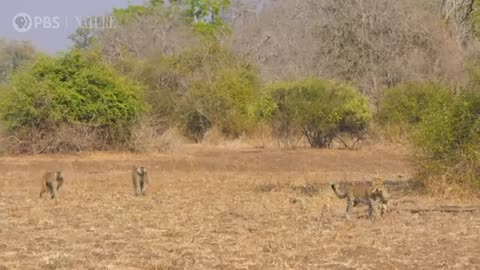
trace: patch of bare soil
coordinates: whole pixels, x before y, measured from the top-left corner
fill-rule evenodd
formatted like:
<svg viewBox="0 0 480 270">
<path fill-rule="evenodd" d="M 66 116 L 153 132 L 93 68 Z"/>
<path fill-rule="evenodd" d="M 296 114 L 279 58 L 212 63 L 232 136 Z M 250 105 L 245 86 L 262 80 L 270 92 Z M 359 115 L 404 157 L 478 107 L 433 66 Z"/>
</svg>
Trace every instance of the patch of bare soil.
<svg viewBox="0 0 480 270">
<path fill-rule="evenodd" d="M 386 179 L 397 179 L 401 176 L 407 177 L 411 173 L 404 156 L 384 150 L 308 150 L 286 151 L 248 148 L 228 149 L 219 147 L 189 146 L 178 152 L 152 155 L 98 153 L 73 156 L 0 157 L 0 269 L 431 269 L 446 268 L 469 269 L 480 268 L 480 212 L 409 211 L 413 209 L 450 205 L 476 204 L 472 202 L 448 202 L 410 195 L 409 200 L 395 204 L 384 219 L 367 220 L 365 207 L 356 207 L 351 221 L 344 221 L 345 202 L 337 199 L 325 184 L 334 180 L 358 180 L 381 176 Z M 39 179 L 43 170 L 61 168 L 65 175 L 65 183 L 57 200 L 39 199 Z M 149 167 L 152 186 L 145 197 L 133 197 L 129 169 L 134 164 L 143 164 Z"/>
</svg>

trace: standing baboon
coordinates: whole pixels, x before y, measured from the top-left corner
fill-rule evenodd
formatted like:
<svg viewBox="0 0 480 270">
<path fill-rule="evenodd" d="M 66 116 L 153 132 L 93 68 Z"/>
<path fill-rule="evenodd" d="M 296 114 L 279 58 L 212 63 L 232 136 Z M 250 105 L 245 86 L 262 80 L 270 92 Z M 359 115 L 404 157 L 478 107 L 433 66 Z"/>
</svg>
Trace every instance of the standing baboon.
<svg viewBox="0 0 480 270">
<path fill-rule="evenodd" d="M 50 195 L 52 199 L 56 198 L 57 194 L 58 191 L 63 184 L 64 180 L 63 176 L 61 171 L 52 172 L 50 171 L 44 174 L 41 180 L 41 185 L 40 198 L 42 198 L 43 193 L 48 192 Z"/>
<path fill-rule="evenodd" d="M 135 196 L 144 195 L 149 185 L 149 182 L 147 170 L 145 167 L 134 167 L 132 173 L 132 179 L 134 188 Z"/>
<path fill-rule="evenodd" d="M 358 183 L 330 184 L 337 197 L 341 199 L 347 198 L 346 217 L 349 220 L 351 213 L 353 207 L 359 204 L 365 204 L 369 206 L 368 213 L 369 218 L 371 218 L 373 213 L 373 208 L 374 204 L 380 203 L 381 209 L 381 217 L 387 209 L 388 202 L 390 198 L 385 189 L 374 185 L 370 182 L 362 182 Z"/>
</svg>

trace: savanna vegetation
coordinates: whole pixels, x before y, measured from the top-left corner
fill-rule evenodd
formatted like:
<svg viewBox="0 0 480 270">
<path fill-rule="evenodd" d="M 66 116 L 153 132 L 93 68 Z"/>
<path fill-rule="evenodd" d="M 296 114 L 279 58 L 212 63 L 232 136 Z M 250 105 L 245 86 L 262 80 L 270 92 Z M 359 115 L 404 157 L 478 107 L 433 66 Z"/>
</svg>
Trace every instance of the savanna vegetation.
<svg viewBox="0 0 480 270">
<path fill-rule="evenodd" d="M 296 147 L 301 140 L 309 147 L 320 148 L 341 147 L 353 149 L 369 138 L 371 127 L 375 127 L 375 138 L 379 140 L 395 137 L 415 148 L 419 176 L 429 182 L 480 188 L 480 59 L 478 54 L 480 17 L 477 1 L 377 0 L 355 1 L 251 1 L 205 0 L 173 1 L 151 0 L 143 5 L 111 10 L 117 22 L 117 28 L 98 30 L 79 28 L 70 38 L 74 44 L 70 50 L 55 56 L 44 55 L 26 42 L 0 41 L 0 118 L 4 149 L 11 153 L 59 153 L 98 150 L 119 150 L 140 151 L 158 144 L 163 135 L 174 130 L 193 142 L 201 142 L 208 131 L 215 130 L 227 139 L 252 136 L 261 129 L 286 147 Z"/>
</svg>

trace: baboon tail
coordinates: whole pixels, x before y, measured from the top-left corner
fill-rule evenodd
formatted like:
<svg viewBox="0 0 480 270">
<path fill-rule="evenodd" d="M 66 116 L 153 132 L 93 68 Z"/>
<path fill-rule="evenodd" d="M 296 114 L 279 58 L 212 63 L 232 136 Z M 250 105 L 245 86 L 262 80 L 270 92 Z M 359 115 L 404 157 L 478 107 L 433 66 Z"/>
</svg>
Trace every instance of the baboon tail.
<svg viewBox="0 0 480 270">
<path fill-rule="evenodd" d="M 43 195 L 46 191 L 45 187 L 43 186 L 42 185 L 39 197 L 42 198 Z"/>
</svg>

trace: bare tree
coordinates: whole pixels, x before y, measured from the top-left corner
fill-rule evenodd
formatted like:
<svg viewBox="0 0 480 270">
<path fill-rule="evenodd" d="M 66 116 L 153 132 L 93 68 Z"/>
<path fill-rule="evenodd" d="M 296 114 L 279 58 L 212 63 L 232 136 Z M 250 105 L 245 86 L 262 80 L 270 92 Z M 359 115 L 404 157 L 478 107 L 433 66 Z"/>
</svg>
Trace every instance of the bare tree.
<svg viewBox="0 0 480 270">
<path fill-rule="evenodd" d="M 34 59 L 37 54 L 37 52 L 33 45 L 28 42 L 24 41 L 19 41 L 1 40 L 0 38 L 0 85 L 7 82 L 9 76 L 22 66 L 30 62 Z"/>
<path fill-rule="evenodd" d="M 440 77 L 450 80 L 461 80 L 465 74 L 463 64 L 466 54 L 465 50 L 452 36 L 441 15 L 441 3 L 424 0 L 359 0 L 345 1 L 325 0 L 321 1 L 309 0 L 293 0 L 289 1 L 269 1 L 260 14 L 256 13 L 254 4 L 234 4 L 233 8 L 237 15 L 230 20 L 234 33 L 229 40 L 231 46 L 237 53 L 247 56 L 260 67 L 263 77 L 268 80 L 285 79 L 309 76 L 321 76 L 329 78 L 338 78 L 353 81 L 366 93 L 373 93 L 404 80 L 416 80 L 434 77 Z M 243 6 L 244 12 L 239 12 Z"/>
<path fill-rule="evenodd" d="M 469 37 L 472 32 L 471 16 L 474 10 L 474 0 L 442 0 L 442 12 L 444 17 L 454 29 L 454 33 L 455 32 L 460 41 L 464 41 L 465 39 Z"/>
<path fill-rule="evenodd" d="M 105 56 L 111 62 L 115 62 L 115 60 L 126 56 L 130 57 L 145 58 L 157 54 L 171 55 L 187 48 L 193 47 L 198 41 L 189 23 L 186 21 L 182 10 L 177 8 L 165 8 L 159 5 L 152 14 L 145 14 L 138 16 L 135 20 L 119 26 L 114 29 L 110 29 L 103 31 L 99 34 L 98 40 L 102 47 Z"/>
<path fill-rule="evenodd" d="M 289 1 L 263 2 L 261 6 L 257 6 L 258 2 L 241 1 L 232 3 L 233 13 L 228 21 L 233 29 L 233 33 L 227 42 L 231 43 L 231 48 L 239 54 L 247 57 L 258 65 L 267 80 L 290 78 L 306 75 L 316 75 L 316 64 L 313 55 L 317 52 L 318 43 L 311 34 L 317 22 L 322 20 L 322 16 L 317 16 L 313 10 L 309 10 L 308 1 L 302 0 L 293 0 Z M 315 23 L 311 22 L 314 17 Z"/>
<path fill-rule="evenodd" d="M 333 71 L 333 75 L 357 82 L 365 92 L 375 92 L 386 86 L 391 86 L 405 80 L 415 80 L 438 76 L 449 79 L 457 79 L 459 75 L 456 70 L 463 70 L 463 52 L 461 47 L 452 39 L 440 20 L 440 16 L 421 6 L 421 1 L 368 0 L 364 1 L 345 1 L 341 2 L 330 0 L 317 5 L 328 18 L 328 23 L 320 26 L 318 30 L 319 37 L 323 37 L 321 49 L 326 59 L 326 71 Z M 453 64 L 457 69 L 449 69 Z"/>
</svg>

